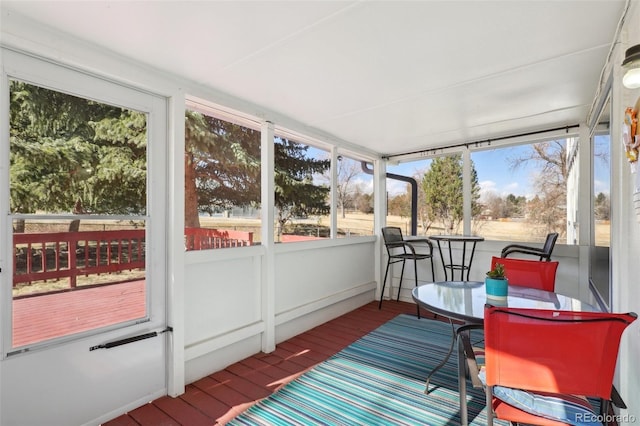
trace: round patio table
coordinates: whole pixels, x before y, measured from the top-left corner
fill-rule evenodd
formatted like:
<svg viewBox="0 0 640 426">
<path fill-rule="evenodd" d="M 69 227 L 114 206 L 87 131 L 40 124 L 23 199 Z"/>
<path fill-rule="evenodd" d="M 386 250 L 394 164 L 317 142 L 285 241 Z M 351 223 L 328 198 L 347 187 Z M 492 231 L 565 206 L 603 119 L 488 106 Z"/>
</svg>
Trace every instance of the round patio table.
<svg viewBox="0 0 640 426">
<path fill-rule="evenodd" d="M 451 345 L 444 359 L 431 371 L 426 380 L 426 388 L 425 393 L 429 393 L 429 385 L 432 375 L 446 364 L 451 355 L 458 336 L 458 331 L 454 326 L 453 320 L 457 320 L 480 328 L 484 321 L 484 309 L 486 304 L 519 308 L 573 311 L 599 311 L 593 306 L 571 297 L 534 288 L 512 285 L 508 285 L 508 295 L 506 299 L 496 299 L 487 296 L 485 282 L 473 281 L 441 281 L 422 285 L 414 288 L 412 294 L 414 301 L 421 307 L 431 312 L 448 318 L 452 329 L 452 340 Z M 466 386 L 462 357 L 459 353 L 458 365 L 461 425 L 467 425 Z"/>
</svg>

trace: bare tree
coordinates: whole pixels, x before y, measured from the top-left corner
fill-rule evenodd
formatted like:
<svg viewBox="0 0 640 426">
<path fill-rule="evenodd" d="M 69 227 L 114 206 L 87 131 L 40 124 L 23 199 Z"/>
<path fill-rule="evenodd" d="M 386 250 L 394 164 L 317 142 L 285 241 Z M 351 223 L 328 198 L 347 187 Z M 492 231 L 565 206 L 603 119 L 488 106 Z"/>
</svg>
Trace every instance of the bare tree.
<svg viewBox="0 0 640 426">
<path fill-rule="evenodd" d="M 543 177 L 555 176 L 557 181 L 566 182 L 568 171 L 567 166 L 566 141 L 562 139 L 543 142 L 530 145 L 531 149 L 519 156 L 510 158 L 509 161 L 511 169 L 516 169 L 525 163 L 533 161 L 541 165 L 540 176 Z"/>
<path fill-rule="evenodd" d="M 426 196 L 424 190 L 418 190 L 418 195 L 417 218 L 418 224 L 422 229 L 422 234 L 426 235 L 429 230 L 433 225 L 435 220 L 435 216 L 433 210 L 426 200 Z M 418 182 L 420 181 L 425 172 L 421 172 L 421 175 L 414 176 Z M 407 185 L 408 188 L 407 191 L 411 191 L 410 187 L 411 186 Z"/>
<path fill-rule="evenodd" d="M 357 176 L 362 173 L 360 163 L 354 160 L 340 156 L 338 158 L 337 183 L 336 187 L 337 197 L 337 202 L 341 212 L 342 218 L 345 218 L 345 212 L 346 208 L 351 207 L 353 203 L 357 189 L 355 182 Z"/>
<path fill-rule="evenodd" d="M 533 162 L 539 165 L 538 173 L 534 178 L 534 187 L 536 191 L 536 197 L 528 203 L 528 217 L 543 228 L 542 232 L 563 232 L 566 219 L 566 185 L 568 174 L 568 167 L 565 140 L 553 140 L 530 145 L 528 151 L 517 157 L 509 158 L 510 168 L 515 169 L 529 162 Z"/>
<path fill-rule="evenodd" d="M 490 212 L 490 216 L 495 219 L 503 217 L 506 217 L 506 205 L 505 200 L 501 197 L 495 192 L 491 191 L 483 196 L 483 203 Z"/>
</svg>

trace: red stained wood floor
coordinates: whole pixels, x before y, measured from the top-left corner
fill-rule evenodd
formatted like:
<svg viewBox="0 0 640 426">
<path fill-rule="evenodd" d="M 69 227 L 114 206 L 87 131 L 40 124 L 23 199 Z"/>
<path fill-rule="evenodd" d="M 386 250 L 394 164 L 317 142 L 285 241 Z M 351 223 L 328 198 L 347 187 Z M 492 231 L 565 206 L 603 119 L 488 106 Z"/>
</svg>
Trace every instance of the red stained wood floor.
<svg viewBox="0 0 640 426">
<path fill-rule="evenodd" d="M 105 423 L 106 426 L 134 426 L 180 425 L 189 426 L 212 425 L 222 425 L 261 399 L 266 397 L 310 368 L 334 354 L 389 320 L 401 313 L 416 314 L 416 306 L 405 302 L 385 301 L 378 311 L 377 302 L 373 302 L 278 344 L 275 351 L 269 354 L 259 353 L 236 363 L 186 386 L 186 392 L 177 398 L 163 397 Z M 423 311 L 422 315 L 429 315 Z"/>
<path fill-rule="evenodd" d="M 145 313 L 145 281 L 133 281 L 128 282 L 75 290 L 14 299 L 13 304 L 13 348 L 53 338 L 81 332 L 92 329 L 144 317 Z"/>
</svg>

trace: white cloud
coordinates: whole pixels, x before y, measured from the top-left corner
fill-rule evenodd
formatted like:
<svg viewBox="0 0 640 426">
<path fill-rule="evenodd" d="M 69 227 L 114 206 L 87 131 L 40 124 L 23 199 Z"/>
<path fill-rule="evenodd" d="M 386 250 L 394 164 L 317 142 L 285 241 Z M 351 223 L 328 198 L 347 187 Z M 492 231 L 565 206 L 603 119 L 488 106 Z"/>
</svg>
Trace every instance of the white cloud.
<svg viewBox="0 0 640 426">
<path fill-rule="evenodd" d="M 373 179 L 360 176 L 353 180 L 354 189 L 355 187 L 360 188 L 360 190 L 364 193 L 372 193 L 373 191 Z"/>
<path fill-rule="evenodd" d="M 389 196 L 395 196 L 403 194 L 407 192 L 407 182 L 400 181 L 393 179 L 386 179 L 386 189 Z"/>
<path fill-rule="evenodd" d="M 495 182 L 490 180 L 484 180 L 486 181 L 481 181 L 478 183 L 480 187 L 481 192 L 484 191 L 491 191 L 489 190 L 495 191 L 496 186 L 497 186 Z"/>
<path fill-rule="evenodd" d="M 493 194 L 496 192 L 496 184 L 494 181 L 488 180 L 484 180 L 486 181 L 480 181 L 478 184 L 480 188 L 479 195 L 480 193 L 480 200 L 484 200 L 488 195 Z"/>
<path fill-rule="evenodd" d="M 514 194 L 515 195 L 518 191 L 520 189 L 520 185 L 516 182 L 512 182 L 512 183 L 505 186 L 503 191 L 502 191 L 504 195 Z"/>
<path fill-rule="evenodd" d="M 610 189 L 609 182 L 605 182 L 600 180 L 594 180 L 594 193 L 597 194 L 601 192 L 608 195 L 610 193 Z"/>
</svg>

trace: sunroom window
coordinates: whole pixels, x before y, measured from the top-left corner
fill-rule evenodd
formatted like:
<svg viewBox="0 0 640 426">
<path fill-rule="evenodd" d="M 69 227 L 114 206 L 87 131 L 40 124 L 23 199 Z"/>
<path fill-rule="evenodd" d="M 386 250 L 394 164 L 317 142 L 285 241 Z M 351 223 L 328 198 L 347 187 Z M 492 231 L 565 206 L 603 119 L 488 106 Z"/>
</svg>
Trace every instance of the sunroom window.
<svg viewBox="0 0 640 426">
<path fill-rule="evenodd" d="M 257 124 L 220 110 L 215 109 L 191 100 L 187 105 L 185 117 L 185 250 L 197 250 L 252 246 L 260 243 L 261 228 L 260 201 L 261 178 L 260 171 L 260 132 Z"/>
<path fill-rule="evenodd" d="M 367 163 L 344 155 L 338 155 L 337 160 L 336 205 L 337 223 L 338 229 L 336 234 L 338 238 L 370 235 L 374 235 L 374 194 L 372 170 Z"/>
<path fill-rule="evenodd" d="M 330 207 L 330 185 L 326 180 L 326 175 L 330 170 L 330 154 L 328 150 L 301 141 L 297 137 L 281 130 L 274 136 L 275 176 L 275 241 L 286 243 L 331 238 Z"/>
<path fill-rule="evenodd" d="M 474 216 L 472 228 L 486 239 L 526 242 L 544 242 L 546 235 L 552 232 L 559 232 L 558 243 L 566 244 L 567 229 L 567 190 L 568 172 L 567 139 L 555 139 L 547 141 L 513 146 L 501 147 L 472 152 L 471 158 L 475 167 L 480 188 L 479 209 Z"/>
<path fill-rule="evenodd" d="M 548 232 L 556 232 L 560 234 L 559 242 L 565 243 L 567 232 L 567 201 L 568 159 L 566 138 L 513 146 L 481 147 L 470 151 L 470 177 L 471 233 L 479 235 L 489 240 L 543 243 Z M 446 155 L 406 162 L 388 167 L 387 172 L 396 175 L 413 177 L 418 184 L 417 205 L 417 233 L 421 235 L 464 233 L 463 155 L 453 152 Z M 402 227 L 405 233 L 409 233 L 411 226 L 411 185 L 395 179 L 387 178 L 388 224 Z"/>
</svg>

